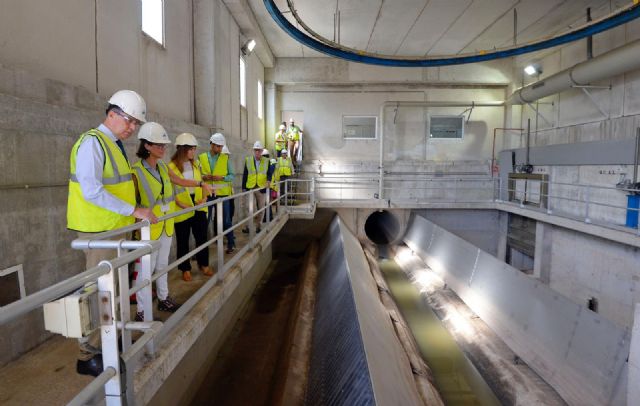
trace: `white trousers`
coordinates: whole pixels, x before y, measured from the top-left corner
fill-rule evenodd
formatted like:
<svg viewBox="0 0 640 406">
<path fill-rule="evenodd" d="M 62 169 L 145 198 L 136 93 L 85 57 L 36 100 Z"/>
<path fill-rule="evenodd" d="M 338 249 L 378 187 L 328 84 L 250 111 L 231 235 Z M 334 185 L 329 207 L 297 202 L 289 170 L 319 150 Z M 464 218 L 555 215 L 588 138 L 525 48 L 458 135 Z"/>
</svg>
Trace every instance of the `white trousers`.
<svg viewBox="0 0 640 406">
<path fill-rule="evenodd" d="M 151 274 L 162 269 L 166 268 L 169 262 L 169 257 L 172 241 L 172 237 L 167 236 L 164 230 L 158 240 L 160 241 L 160 249 L 151 254 Z M 168 284 L 168 278 L 166 273 L 156 280 L 157 295 L 159 300 L 166 300 L 169 293 Z M 151 286 L 144 288 L 136 293 L 137 307 L 138 311 L 144 310 L 145 303 L 151 303 Z M 136 276 L 135 287 L 144 280 L 151 280 L 151 275 L 144 271 L 141 265 Z"/>
</svg>

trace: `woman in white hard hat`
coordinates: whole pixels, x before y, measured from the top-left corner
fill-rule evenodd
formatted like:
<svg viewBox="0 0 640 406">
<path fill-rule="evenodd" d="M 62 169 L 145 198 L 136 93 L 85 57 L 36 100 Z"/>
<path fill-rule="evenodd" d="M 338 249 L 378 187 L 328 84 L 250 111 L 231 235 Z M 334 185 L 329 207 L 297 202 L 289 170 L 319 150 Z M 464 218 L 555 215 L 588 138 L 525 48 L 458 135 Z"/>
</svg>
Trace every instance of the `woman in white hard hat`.
<svg viewBox="0 0 640 406">
<path fill-rule="evenodd" d="M 171 142 L 164 128 L 159 123 L 149 122 L 141 127 L 138 134 L 140 142 L 136 154 L 141 160 L 135 163 L 132 168 L 137 188 L 137 199 L 142 206 L 152 209 L 154 214 L 159 217 L 169 214 L 175 210 L 174 192 L 167 165 L 162 161 L 167 147 Z M 160 241 L 160 249 L 151 254 L 151 273 L 167 268 L 174 226 L 174 218 L 151 225 L 150 239 Z M 162 311 L 175 312 L 180 306 L 169 295 L 167 273 L 157 279 L 156 283 L 158 299 L 158 310 Z M 139 321 L 153 321 L 152 314 L 145 314 L 144 310 L 146 306 L 150 306 L 151 295 L 150 288 L 141 290 L 136 293 L 137 305 L 137 313 L 135 319 Z M 136 277 L 136 285 L 145 280 L 151 280 L 151 275 L 141 268 Z"/>
<path fill-rule="evenodd" d="M 276 157 L 280 157 L 282 151 L 287 149 L 287 145 L 286 126 L 284 123 L 279 126 L 279 129 L 274 136 L 274 145 L 276 153 Z"/>
<path fill-rule="evenodd" d="M 193 234 L 196 246 L 200 246 L 208 240 L 207 231 L 208 227 L 207 208 L 205 207 L 193 212 L 184 214 L 175 218 L 175 223 L 177 246 L 177 257 L 180 258 L 189 252 L 189 243 L 190 235 Z M 196 149 L 198 144 L 195 136 L 189 133 L 181 133 L 176 139 L 176 151 L 173 155 L 169 164 L 169 168 L 175 175 L 184 180 L 202 181 L 202 177 L 199 162 L 195 159 Z M 176 205 L 183 209 L 204 203 L 207 199 L 207 195 L 201 187 L 183 187 L 175 185 Z M 200 271 L 207 276 L 212 276 L 213 272 L 209 266 L 209 249 L 203 249 L 195 255 Z M 182 272 L 182 279 L 187 282 L 192 280 L 190 260 L 186 260 L 177 266 Z"/>
</svg>

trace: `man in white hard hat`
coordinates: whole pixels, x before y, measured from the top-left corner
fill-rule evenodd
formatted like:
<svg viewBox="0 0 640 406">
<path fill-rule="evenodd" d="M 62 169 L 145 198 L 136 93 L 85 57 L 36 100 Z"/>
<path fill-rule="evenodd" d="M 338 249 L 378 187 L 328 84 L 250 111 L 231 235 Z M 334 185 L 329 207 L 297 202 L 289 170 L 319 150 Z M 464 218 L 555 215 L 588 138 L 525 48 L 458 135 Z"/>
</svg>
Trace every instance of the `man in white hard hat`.
<svg viewBox="0 0 640 406">
<path fill-rule="evenodd" d="M 265 194 L 269 187 L 273 171 L 268 158 L 262 156 L 264 147 L 260 141 L 256 141 L 253 146 L 253 155 L 245 158 L 242 183 L 242 187 L 244 191 L 256 189 L 260 189 L 259 193 L 254 193 L 257 203 L 256 212 L 265 206 Z M 254 220 L 257 232 L 261 232 L 260 228 L 262 213 L 255 216 Z M 241 230 L 245 233 L 249 232 L 248 226 Z"/>
<path fill-rule="evenodd" d="M 152 223 L 157 223 L 157 218 L 150 208 L 136 207 L 135 187 L 131 174 L 131 167 L 122 142 L 132 136 L 142 123 L 146 122 L 146 104 L 142 97 L 132 90 L 119 90 L 109 100 L 103 124 L 82 134 L 72 148 L 70 156 L 70 174 L 67 213 L 67 229 L 78 231 L 78 238 L 89 239 L 96 233 L 117 229 L 134 223 L 135 219 L 147 219 Z M 79 339 L 80 351 L 76 368 L 78 373 L 96 376 L 102 372 L 103 368 L 100 347 L 100 330 L 87 337 Z M 86 269 L 94 267 L 104 260 L 112 259 L 118 255 L 115 249 L 91 249 L 85 251 Z M 123 234 L 113 239 L 126 238 Z"/>
<path fill-rule="evenodd" d="M 210 151 L 199 155 L 199 160 L 202 170 L 202 174 L 203 180 L 212 184 L 215 190 L 215 197 L 221 197 L 230 196 L 232 193 L 231 185 L 234 179 L 234 174 L 232 164 L 229 156 L 221 153 L 223 148 L 226 144 L 226 140 L 223 134 L 218 132 L 213 134 L 210 138 Z M 232 226 L 231 205 L 231 199 L 223 201 L 223 230 L 227 230 Z M 226 234 L 227 240 L 227 254 L 233 253 L 235 249 L 235 239 L 233 231 Z M 213 206 L 209 206 L 209 219 L 214 221 L 214 227 L 217 223 L 212 215 Z"/>
<path fill-rule="evenodd" d="M 280 157 L 282 150 L 286 150 L 287 146 L 286 129 L 286 124 L 281 124 L 278 131 L 274 134 L 274 145 L 276 153 L 276 157 Z"/>
<path fill-rule="evenodd" d="M 290 158 L 295 162 L 298 158 L 298 152 L 303 132 L 295 123 L 293 118 L 290 118 L 289 123 L 289 128 L 287 129 L 288 151 Z"/>
</svg>

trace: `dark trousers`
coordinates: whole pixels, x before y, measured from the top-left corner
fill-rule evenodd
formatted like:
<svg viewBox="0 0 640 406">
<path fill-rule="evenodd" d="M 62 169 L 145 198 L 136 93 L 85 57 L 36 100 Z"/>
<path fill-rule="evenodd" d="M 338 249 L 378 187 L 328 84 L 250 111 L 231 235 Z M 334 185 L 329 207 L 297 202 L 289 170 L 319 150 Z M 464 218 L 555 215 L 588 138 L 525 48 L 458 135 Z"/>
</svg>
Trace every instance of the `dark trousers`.
<svg viewBox="0 0 640 406">
<path fill-rule="evenodd" d="M 233 213 L 235 210 L 234 199 L 224 201 L 222 204 L 223 210 L 223 230 L 225 231 L 231 227 L 232 223 Z M 209 218 L 213 223 L 214 233 L 217 233 L 217 224 L 216 215 L 217 205 L 213 205 L 209 207 Z M 232 231 L 226 234 L 228 248 L 235 248 L 235 239 L 234 232 Z M 212 200 L 216 198 L 210 199 Z"/>
<path fill-rule="evenodd" d="M 193 234 L 197 247 L 208 240 L 207 235 L 207 213 L 200 211 L 196 211 L 193 217 L 179 223 L 175 223 L 175 229 L 177 244 L 177 253 L 178 259 L 189 252 L 189 246 L 190 234 Z M 202 267 L 209 266 L 209 249 L 206 248 L 196 254 L 196 258 L 198 265 Z M 189 260 L 186 260 L 177 266 L 182 271 L 191 271 L 191 265 Z"/>
</svg>

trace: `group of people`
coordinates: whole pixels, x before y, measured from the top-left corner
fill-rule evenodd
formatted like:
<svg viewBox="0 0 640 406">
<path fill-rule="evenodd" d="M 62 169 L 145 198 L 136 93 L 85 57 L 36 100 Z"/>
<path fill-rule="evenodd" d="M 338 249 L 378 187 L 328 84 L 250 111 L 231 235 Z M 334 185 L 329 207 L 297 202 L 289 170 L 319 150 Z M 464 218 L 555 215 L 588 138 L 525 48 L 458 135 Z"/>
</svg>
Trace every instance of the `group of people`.
<svg viewBox="0 0 640 406">
<path fill-rule="evenodd" d="M 289 157 L 294 161 L 300 160 L 299 154 L 302 135 L 302 131 L 295 123 L 293 118 L 290 118 L 288 127 L 285 121 L 282 122 L 274 136 L 274 143 L 276 156 L 278 159 L 285 150 Z"/>
<path fill-rule="evenodd" d="M 175 149 L 168 164 L 164 162 L 167 148 L 172 142 L 163 126 L 154 122 L 146 122 L 146 103 L 140 95 L 130 90 L 119 90 L 109 100 L 103 124 L 80 135 L 70 153 L 70 173 L 67 215 L 67 227 L 77 232 L 79 238 L 89 239 L 96 233 L 117 229 L 132 224 L 138 219 L 150 221 L 150 235 L 140 238 L 160 241 L 160 248 L 151 255 L 151 274 L 167 267 L 174 231 L 176 235 L 178 259 L 188 254 L 191 233 L 199 247 L 208 240 L 207 232 L 209 223 L 214 216 L 214 205 L 193 211 L 165 220 L 158 220 L 171 213 L 233 194 L 234 171 L 225 137 L 220 133 L 211 134 L 208 152 L 196 155 L 198 141 L 193 134 L 183 133 L 176 136 Z M 269 160 L 269 154 L 259 140 L 253 145 L 253 155 L 246 157 L 243 173 L 242 190 L 261 189 L 255 196 L 258 210 L 264 207 L 268 190 L 277 192 L 278 182 L 295 173 L 287 150 L 279 150 L 278 159 Z M 96 331 L 88 337 L 79 340 L 80 350 L 77 363 L 77 373 L 96 376 L 103 371 L 100 347 L 100 332 Z M 156 280 L 158 303 L 157 307 L 159 311 L 174 312 L 181 306 L 169 294 L 166 272 Z M 97 266 L 101 261 L 116 258 L 117 252 L 111 249 L 85 249 L 86 269 Z M 136 293 L 137 306 L 136 321 L 150 320 L 152 315 L 144 313 L 145 303 L 152 299 L 148 291 L 141 290 Z M 207 277 L 215 274 L 209 265 L 209 250 L 204 248 L 195 255 L 200 272 Z M 135 155 L 140 159 L 132 164 L 123 146 L 123 141 L 131 137 L 137 130 L 139 143 Z M 231 227 L 234 209 L 233 198 L 222 202 L 223 227 L 226 232 Z M 192 280 L 190 259 L 178 264 L 185 282 Z M 232 230 L 226 234 L 228 255 L 235 251 L 235 238 Z M 152 279 L 147 269 L 136 272 L 135 284 Z M 263 217 L 262 213 L 254 218 L 256 229 L 259 233 Z M 128 239 L 127 234 L 114 239 Z"/>
</svg>

